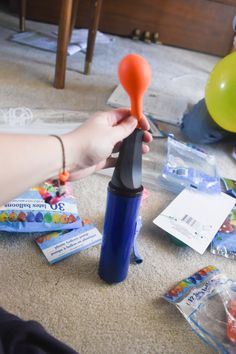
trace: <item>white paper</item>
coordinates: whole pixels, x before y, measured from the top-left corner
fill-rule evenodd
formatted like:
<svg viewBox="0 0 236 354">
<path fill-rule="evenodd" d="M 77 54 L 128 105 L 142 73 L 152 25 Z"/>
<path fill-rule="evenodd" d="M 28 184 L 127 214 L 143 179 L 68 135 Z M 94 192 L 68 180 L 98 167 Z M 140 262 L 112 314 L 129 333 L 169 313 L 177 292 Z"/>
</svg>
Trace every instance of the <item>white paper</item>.
<svg viewBox="0 0 236 354">
<path fill-rule="evenodd" d="M 27 32 L 22 32 L 14 34 L 10 37 L 10 40 L 18 43 L 30 46 L 44 50 L 50 51 L 55 53 L 57 50 L 57 39 L 58 31 L 56 31 L 46 34 L 38 32 L 30 31 L 25 31 Z M 73 30 L 69 46 L 68 44 L 67 53 L 68 55 L 72 55 L 80 51 L 85 51 L 87 47 L 88 29 L 76 29 Z M 96 37 L 96 44 L 108 44 L 114 39 L 110 37 L 98 31 L 97 30 Z"/>
<path fill-rule="evenodd" d="M 234 206 L 235 202 L 235 199 L 224 193 L 218 194 L 209 194 L 198 191 L 194 189 L 184 189 L 174 200 L 153 222 L 158 226 L 189 246 L 201 254 L 203 254 L 214 237 L 222 224 Z"/>
<path fill-rule="evenodd" d="M 81 46 L 81 48 L 82 48 L 86 49 L 87 43 L 88 33 L 88 29 L 74 29 L 72 33 L 70 43 L 73 44 L 77 44 Z M 98 31 L 96 33 L 96 44 L 108 44 L 115 39 L 106 35 Z M 53 31 L 55 32 L 51 32 L 55 35 L 57 35 L 58 31 Z"/>
<path fill-rule="evenodd" d="M 10 40 L 18 43 L 34 47 L 40 49 L 49 51 L 55 53 L 57 50 L 57 38 L 51 35 L 43 34 L 43 33 L 27 31 L 27 32 L 16 33 L 10 37 Z M 67 53 L 68 55 L 72 55 L 82 50 L 84 48 L 82 48 L 77 44 L 69 44 L 67 49 Z"/>
</svg>

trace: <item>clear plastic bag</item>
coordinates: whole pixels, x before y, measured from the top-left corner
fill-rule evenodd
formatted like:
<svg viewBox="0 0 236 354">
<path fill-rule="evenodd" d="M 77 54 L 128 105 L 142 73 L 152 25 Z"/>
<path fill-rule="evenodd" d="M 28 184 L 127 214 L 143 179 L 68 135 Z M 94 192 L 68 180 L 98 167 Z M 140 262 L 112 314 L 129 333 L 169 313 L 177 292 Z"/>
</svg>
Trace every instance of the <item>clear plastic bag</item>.
<svg viewBox="0 0 236 354">
<path fill-rule="evenodd" d="M 214 266 L 207 266 L 191 276 L 181 281 L 172 289 L 165 294 L 164 298 L 176 306 L 181 312 L 198 336 L 216 353 L 223 353 L 236 354 L 236 283 L 229 279 Z"/>
<path fill-rule="evenodd" d="M 195 146 L 183 143 L 176 140 L 173 136 L 169 136 L 167 142 L 167 158 L 162 173 L 162 181 L 167 190 L 178 193 L 186 187 L 192 187 L 205 192 L 216 193 L 220 193 L 221 189 L 220 184 L 220 179 L 216 167 L 215 157 L 201 150 Z"/>
</svg>

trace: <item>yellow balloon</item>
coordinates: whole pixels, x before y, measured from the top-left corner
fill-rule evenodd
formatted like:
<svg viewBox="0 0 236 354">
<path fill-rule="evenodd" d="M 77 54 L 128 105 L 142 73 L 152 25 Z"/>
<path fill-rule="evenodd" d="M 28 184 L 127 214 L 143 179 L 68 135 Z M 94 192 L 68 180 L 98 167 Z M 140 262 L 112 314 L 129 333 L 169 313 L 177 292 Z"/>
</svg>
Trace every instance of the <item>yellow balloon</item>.
<svg viewBox="0 0 236 354">
<path fill-rule="evenodd" d="M 219 126 L 228 131 L 232 132 L 236 132 L 236 52 L 235 52 L 228 55 L 217 63 L 209 77 L 206 87 L 205 94 L 205 98 L 207 107 L 210 114 L 213 119 Z"/>
</svg>

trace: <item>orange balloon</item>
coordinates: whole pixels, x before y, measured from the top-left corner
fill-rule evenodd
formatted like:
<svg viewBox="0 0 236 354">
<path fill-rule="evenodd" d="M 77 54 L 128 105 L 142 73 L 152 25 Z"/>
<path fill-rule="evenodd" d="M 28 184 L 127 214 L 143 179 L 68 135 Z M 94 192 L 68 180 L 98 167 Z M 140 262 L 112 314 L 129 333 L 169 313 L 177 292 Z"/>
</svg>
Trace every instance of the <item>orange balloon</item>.
<svg viewBox="0 0 236 354">
<path fill-rule="evenodd" d="M 151 78 L 151 70 L 149 65 L 147 61 L 142 57 L 136 54 L 129 54 L 123 58 L 119 64 L 118 69 L 118 73 L 119 79 L 123 87 L 129 96 L 131 103 L 131 114 L 138 119 L 138 126 L 141 127 L 141 121 L 143 117 L 143 111 L 142 102 L 144 93 L 149 85 Z"/>
</svg>

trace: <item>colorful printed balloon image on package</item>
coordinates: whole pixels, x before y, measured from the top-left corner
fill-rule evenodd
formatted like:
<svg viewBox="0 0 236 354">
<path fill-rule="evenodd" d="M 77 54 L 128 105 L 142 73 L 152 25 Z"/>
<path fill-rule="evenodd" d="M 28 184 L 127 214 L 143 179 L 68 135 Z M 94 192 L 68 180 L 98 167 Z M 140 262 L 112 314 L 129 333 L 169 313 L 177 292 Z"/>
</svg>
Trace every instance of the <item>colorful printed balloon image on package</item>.
<svg viewBox="0 0 236 354">
<path fill-rule="evenodd" d="M 195 333 L 202 339 L 204 343 L 208 345 L 212 352 L 228 354 L 236 354 L 236 283 L 220 272 L 216 267 L 209 265 L 185 279 L 181 281 L 173 288 L 164 295 L 164 299 L 173 304 L 178 308 L 190 325 Z"/>
<path fill-rule="evenodd" d="M 236 205 L 235 206 L 226 219 L 211 243 L 211 247 L 210 249 L 211 253 L 226 257 L 232 259 L 236 259 Z M 226 178 L 222 178 L 221 180 L 223 184 L 222 189 L 224 192 L 236 198 L 236 181 Z M 235 202 L 236 203 L 236 199 Z"/>
<path fill-rule="evenodd" d="M 15 232 L 39 232 L 68 229 L 73 229 L 81 227 L 81 221 L 78 215 L 76 200 L 72 194 L 72 189 L 70 183 L 66 184 L 65 194 L 57 204 L 50 205 L 44 201 L 39 192 L 42 187 L 53 195 L 56 195 L 58 186 L 51 180 L 32 188 L 17 198 L 6 204 L 0 208 L 0 231 Z"/>
<path fill-rule="evenodd" d="M 231 259 L 236 259 L 236 207 L 235 207 L 224 222 L 217 234 L 212 241 L 210 250 L 214 254 L 220 255 Z"/>
</svg>

